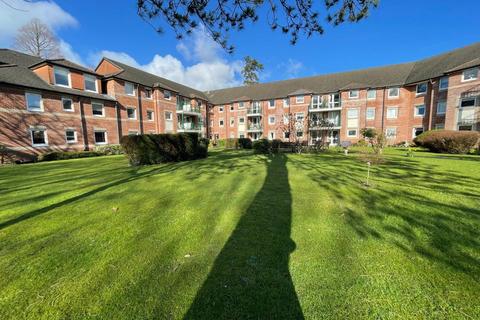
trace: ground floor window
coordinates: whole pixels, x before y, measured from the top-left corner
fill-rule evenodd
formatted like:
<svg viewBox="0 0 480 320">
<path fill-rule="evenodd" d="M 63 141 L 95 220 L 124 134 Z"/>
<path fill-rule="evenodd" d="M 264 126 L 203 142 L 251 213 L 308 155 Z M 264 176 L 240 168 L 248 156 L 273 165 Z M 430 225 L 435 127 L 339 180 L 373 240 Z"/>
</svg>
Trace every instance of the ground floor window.
<svg viewBox="0 0 480 320">
<path fill-rule="evenodd" d="M 48 144 L 48 140 L 47 136 L 46 129 L 40 128 L 35 128 L 30 130 L 31 134 L 32 145 L 35 146 L 47 146 Z"/>
<path fill-rule="evenodd" d="M 460 131 L 472 131 L 472 125 L 462 125 L 464 126 L 459 126 L 458 129 Z"/>
<path fill-rule="evenodd" d="M 275 138 L 275 132 L 269 132 L 269 138 L 270 140 L 274 140 Z"/>
<path fill-rule="evenodd" d="M 138 131 L 133 130 L 129 130 L 128 133 L 129 136 L 138 135 Z"/>
<path fill-rule="evenodd" d="M 304 137 L 303 136 L 303 132 L 301 131 L 297 131 L 296 135 L 297 137 L 298 138 Z"/>
<path fill-rule="evenodd" d="M 439 123 L 435 125 L 435 129 L 440 130 L 445 128 L 445 125 L 443 123 Z"/>
<path fill-rule="evenodd" d="M 73 129 L 66 129 L 65 134 L 66 142 L 69 143 L 75 143 L 77 140 L 76 131 Z"/>
<path fill-rule="evenodd" d="M 149 121 L 153 121 L 154 119 L 154 111 L 148 110 L 147 111 L 147 120 Z"/>
<path fill-rule="evenodd" d="M 423 127 L 419 127 L 417 128 L 413 128 L 413 138 L 415 138 L 424 132 L 424 131 Z"/>
<path fill-rule="evenodd" d="M 239 134 L 239 138 L 243 138 L 241 139 L 245 138 L 245 135 L 244 134 Z"/>
<path fill-rule="evenodd" d="M 107 132 L 103 130 L 98 130 L 94 132 L 94 138 L 95 144 L 106 144 L 107 142 Z"/>
<path fill-rule="evenodd" d="M 350 137 L 357 137 L 357 129 L 349 129 L 347 132 L 347 136 Z"/>
<path fill-rule="evenodd" d="M 386 136 L 388 139 L 392 139 L 396 138 L 397 133 L 397 129 L 395 128 L 387 128 L 386 131 Z"/>
<path fill-rule="evenodd" d="M 284 139 L 289 139 L 290 135 L 290 132 L 284 132 Z"/>
</svg>

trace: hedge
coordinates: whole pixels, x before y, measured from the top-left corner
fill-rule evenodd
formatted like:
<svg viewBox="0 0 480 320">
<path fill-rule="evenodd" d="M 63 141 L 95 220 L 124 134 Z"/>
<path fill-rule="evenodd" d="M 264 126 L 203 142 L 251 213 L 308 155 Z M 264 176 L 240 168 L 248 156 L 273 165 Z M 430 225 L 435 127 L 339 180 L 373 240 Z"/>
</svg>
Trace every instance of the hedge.
<svg viewBox="0 0 480 320">
<path fill-rule="evenodd" d="M 464 131 L 442 130 L 432 130 L 424 133 L 415 138 L 414 141 L 416 145 L 426 148 L 433 152 L 459 154 L 464 154 L 468 153 L 473 149 L 478 147 L 480 140 L 480 133 L 473 131 Z"/>
<path fill-rule="evenodd" d="M 207 157 L 209 139 L 199 139 L 198 133 L 179 133 L 177 134 L 154 134 L 127 136 L 122 137 L 120 142 L 125 153 L 131 165 L 135 166 L 169 162 L 192 160 Z"/>
<path fill-rule="evenodd" d="M 260 139 L 255 141 L 254 140 L 253 145 L 254 153 L 260 153 L 265 154 L 274 153 L 278 153 L 280 148 L 282 145 L 282 141 L 280 140 L 273 140 L 271 141 L 267 139 Z"/>
<path fill-rule="evenodd" d="M 93 157 L 102 156 L 105 154 L 100 152 L 94 151 L 52 151 L 54 152 L 49 152 L 42 154 L 38 157 L 38 161 L 47 161 L 62 160 L 73 159 L 82 158 Z"/>
<path fill-rule="evenodd" d="M 225 139 L 217 140 L 215 143 L 215 147 L 230 149 L 252 149 L 252 143 L 251 139 L 247 138 L 228 138 L 230 139 Z"/>
<path fill-rule="evenodd" d="M 106 145 L 104 146 L 96 146 L 94 150 L 95 151 L 101 153 L 105 155 L 118 155 L 123 154 L 123 150 L 121 146 L 122 145 Z"/>
</svg>

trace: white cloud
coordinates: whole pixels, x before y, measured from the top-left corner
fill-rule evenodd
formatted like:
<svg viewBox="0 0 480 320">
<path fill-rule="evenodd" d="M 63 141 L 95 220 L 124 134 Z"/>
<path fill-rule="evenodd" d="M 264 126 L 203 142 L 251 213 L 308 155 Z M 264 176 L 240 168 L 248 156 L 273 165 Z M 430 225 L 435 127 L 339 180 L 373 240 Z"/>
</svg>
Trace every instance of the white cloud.
<svg viewBox="0 0 480 320">
<path fill-rule="evenodd" d="M 204 31 L 200 29 L 194 32 L 191 37 L 180 42 L 176 47 L 178 52 L 187 60 L 195 62 L 192 65 L 186 66 L 177 58 L 169 54 L 162 56 L 158 54 L 154 55 L 151 61 L 146 64 L 140 64 L 131 56 L 124 52 L 116 52 L 105 50 L 91 55 L 88 60 L 92 65 L 96 65 L 100 60 L 102 56 L 108 57 L 112 59 L 146 71 L 168 79 L 201 90 L 209 90 L 234 86 L 242 84 L 239 77 L 242 66 L 241 60 L 229 61 L 222 57 L 222 51 L 216 42 L 210 39 Z"/>
<path fill-rule="evenodd" d="M 289 59 L 285 62 L 283 62 L 278 65 L 278 68 L 283 70 L 287 78 L 293 78 L 298 76 L 300 72 L 304 69 L 304 66 L 302 62 L 293 59 Z"/>
<path fill-rule="evenodd" d="M 47 25 L 53 30 L 57 30 L 62 27 L 78 26 L 78 22 L 75 18 L 65 11 L 54 2 L 48 1 L 29 2 L 21 0 L 5 0 L 0 2 L 0 46 L 10 46 L 15 37 L 16 33 L 19 28 L 27 23 L 33 18 L 37 18 Z"/>
<path fill-rule="evenodd" d="M 78 64 L 85 65 L 82 58 L 81 59 L 80 55 L 75 52 L 70 44 L 62 40 L 60 40 L 60 51 L 64 58 L 68 60 L 72 61 Z"/>
</svg>

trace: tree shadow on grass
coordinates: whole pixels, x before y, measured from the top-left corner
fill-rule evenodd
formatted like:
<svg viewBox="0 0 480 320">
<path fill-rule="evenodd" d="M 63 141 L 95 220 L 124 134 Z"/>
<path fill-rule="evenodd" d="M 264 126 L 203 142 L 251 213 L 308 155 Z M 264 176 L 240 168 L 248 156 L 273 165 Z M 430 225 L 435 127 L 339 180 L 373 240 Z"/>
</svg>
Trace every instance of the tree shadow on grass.
<svg viewBox="0 0 480 320">
<path fill-rule="evenodd" d="M 295 245 L 290 236 L 291 229 L 292 201 L 286 165 L 287 159 L 283 154 L 271 158 L 267 166 L 267 175 L 262 187 L 241 219 L 218 256 L 207 278 L 198 292 L 184 319 L 272 319 L 276 318 L 295 319 L 303 319 L 303 315 L 289 270 L 289 256 L 295 249 Z"/>
</svg>

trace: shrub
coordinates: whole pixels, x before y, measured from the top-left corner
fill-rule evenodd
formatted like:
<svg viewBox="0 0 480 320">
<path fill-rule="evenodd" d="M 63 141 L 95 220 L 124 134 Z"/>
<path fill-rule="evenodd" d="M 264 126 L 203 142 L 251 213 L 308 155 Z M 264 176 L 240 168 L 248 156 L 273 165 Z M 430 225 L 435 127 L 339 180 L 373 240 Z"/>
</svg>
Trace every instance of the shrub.
<svg viewBox="0 0 480 320">
<path fill-rule="evenodd" d="M 123 150 L 121 146 L 122 145 L 107 145 L 103 146 L 96 146 L 94 151 L 101 153 L 105 155 L 118 155 L 123 154 Z"/>
<path fill-rule="evenodd" d="M 38 157 L 38 161 L 49 161 L 60 160 L 75 159 L 80 158 L 95 157 L 104 155 L 103 153 L 95 151 L 52 151 L 54 152 L 49 152 L 42 154 Z"/>
<path fill-rule="evenodd" d="M 244 149 L 252 149 L 252 143 L 251 139 L 247 138 L 239 138 L 238 140 L 238 144 L 239 148 Z"/>
<path fill-rule="evenodd" d="M 255 154 L 256 153 L 260 153 L 265 154 L 270 153 L 270 141 L 266 139 L 261 139 L 254 141 L 252 145 Z"/>
<path fill-rule="evenodd" d="M 282 145 L 282 141 L 278 139 L 277 139 L 270 141 L 270 152 L 273 153 L 278 153 L 281 145 Z"/>
<path fill-rule="evenodd" d="M 180 133 L 178 134 L 154 134 L 130 136 L 125 136 L 121 138 L 121 145 L 131 165 L 144 165 L 168 162 L 183 161 L 207 157 L 209 139 L 199 139 L 198 134 L 194 133 Z"/>
<path fill-rule="evenodd" d="M 472 131 L 434 130 L 433 130 L 424 133 L 415 138 L 414 141 L 417 145 L 428 149 L 433 152 L 445 153 L 462 154 L 468 153 L 479 145 L 480 139 L 480 133 Z"/>
<path fill-rule="evenodd" d="M 239 148 L 238 139 L 232 138 L 230 138 L 225 140 L 225 148 L 230 149 L 237 149 Z"/>
</svg>

